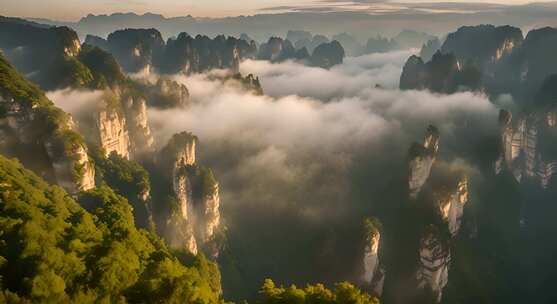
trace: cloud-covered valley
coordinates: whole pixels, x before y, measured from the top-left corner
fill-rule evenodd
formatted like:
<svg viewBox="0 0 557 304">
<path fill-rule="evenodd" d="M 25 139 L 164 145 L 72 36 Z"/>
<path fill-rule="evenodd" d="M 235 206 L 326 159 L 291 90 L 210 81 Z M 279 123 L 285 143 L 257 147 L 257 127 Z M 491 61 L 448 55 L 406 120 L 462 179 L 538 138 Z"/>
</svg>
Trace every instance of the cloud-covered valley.
<svg viewBox="0 0 557 304">
<path fill-rule="evenodd" d="M 415 91 L 401 91 L 397 89 L 402 66 L 412 51 L 400 51 L 345 59 L 345 63 L 328 70 L 310 67 L 292 62 L 273 64 L 261 61 L 244 61 L 240 67 L 243 74 L 252 73 L 260 77 L 265 96 L 258 96 L 246 91 L 235 81 L 223 82 L 208 74 L 172 77 L 188 87 L 193 101 L 188 108 L 167 110 L 150 109 L 148 115 L 157 145 L 162 145 L 175 133 L 188 130 L 200 138 L 198 161 L 212 168 L 221 184 L 222 210 L 228 228 L 230 253 L 237 260 L 233 266 L 224 266 L 223 281 L 226 290 L 236 291 L 227 298 L 240 298 L 253 294 L 266 276 L 282 283 L 330 282 L 353 278 L 357 255 L 355 238 L 362 219 L 379 211 L 386 204 L 392 204 L 393 197 L 385 194 L 385 189 L 400 182 L 406 173 L 406 155 L 411 142 L 422 140 L 426 128 L 430 123 L 438 126 L 441 132 L 440 157 L 447 161 L 472 162 L 479 143 L 496 134 L 497 110 L 484 95 L 461 93 L 447 96 Z M 74 114 L 79 107 L 70 101 L 80 99 L 75 92 L 53 92 L 48 96 L 65 110 Z M 97 93 L 78 93 L 90 98 Z"/>
</svg>

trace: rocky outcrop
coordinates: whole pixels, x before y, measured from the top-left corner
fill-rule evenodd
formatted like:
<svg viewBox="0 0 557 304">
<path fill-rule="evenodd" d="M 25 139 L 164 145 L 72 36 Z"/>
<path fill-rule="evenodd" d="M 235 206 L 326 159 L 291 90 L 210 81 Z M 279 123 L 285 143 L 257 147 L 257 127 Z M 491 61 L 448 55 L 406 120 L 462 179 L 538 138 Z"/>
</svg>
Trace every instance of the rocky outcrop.
<svg viewBox="0 0 557 304">
<path fill-rule="evenodd" d="M 150 106 L 164 109 L 168 108 L 185 107 L 189 105 L 190 101 L 190 95 L 186 86 L 175 81 L 167 77 L 160 77 L 157 81 L 155 85 L 150 85 L 146 87 L 148 104 Z"/>
<path fill-rule="evenodd" d="M 342 64 L 345 54 L 344 50 L 338 41 L 333 41 L 329 43 L 324 43 L 315 48 L 310 59 L 310 63 L 314 66 L 316 66 L 328 69 L 337 64 Z"/>
<path fill-rule="evenodd" d="M 445 54 L 453 53 L 459 61 L 464 63 L 468 61 L 472 61 L 481 67 L 487 73 L 489 74 L 490 64 L 496 63 L 505 55 L 510 54 L 513 50 L 521 45 L 523 40 L 522 31 L 518 28 L 507 26 L 480 25 L 478 26 L 466 26 L 459 28 L 456 32 L 450 33 L 441 48 L 441 52 Z"/>
<path fill-rule="evenodd" d="M 126 123 L 126 119 L 124 113 L 117 108 L 111 107 L 109 104 L 101 108 L 97 114 L 96 119 L 96 125 L 98 132 L 98 143 L 104 150 L 107 156 L 114 152 L 124 158 L 129 159 L 130 157 L 130 141 Z"/>
<path fill-rule="evenodd" d="M 372 292 L 377 296 L 381 296 L 385 278 L 385 272 L 379 260 L 379 251 L 381 236 L 381 224 L 376 218 L 369 218 L 364 221 L 364 227 L 365 233 L 364 237 L 365 243 L 363 254 L 363 270 L 362 281 L 366 289 Z"/>
<path fill-rule="evenodd" d="M 211 170 L 199 166 L 196 162 L 196 152 L 197 138 L 190 133 L 185 132 L 174 135 L 166 146 L 160 151 L 157 161 L 160 167 L 166 172 L 171 172 L 170 180 L 177 206 L 169 206 L 169 217 L 166 221 L 166 234 L 173 248 L 184 248 L 195 254 L 199 248 L 204 249 L 205 253 L 213 257 L 218 256 L 219 247 L 214 244 L 215 236 L 221 225 L 219 186 L 215 179 Z"/>
<path fill-rule="evenodd" d="M 31 23 L 21 23 L 8 18 L 1 18 L 0 23 L 0 49 L 13 65 L 23 74 L 46 90 L 57 89 L 87 83 L 91 77 L 75 57 L 80 53 L 81 44 L 77 35 L 74 31 L 66 27 L 46 27 Z"/>
<path fill-rule="evenodd" d="M 27 166 L 34 169 L 36 173 L 63 187 L 70 193 L 75 194 L 80 191 L 95 187 L 94 168 L 87 155 L 87 148 L 83 140 L 74 130 L 73 122 L 69 116 L 61 110 L 57 108 L 46 97 L 43 92 L 24 78 L 0 54 L 0 133 L 3 137 L 1 141 L 0 152 L 17 157 Z"/>
<path fill-rule="evenodd" d="M 263 90 L 261 84 L 259 80 L 259 77 L 255 76 L 252 74 L 248 74 L 248 75 L 244 77 L 239 73 L 233 75 L 225 77 L 225 81 L 231 80 L 236 81 L 240 84 L 243 89 L 252 93 L 252 94 L 259 95 L 263 95 Z"/>
<path fill-rule="evenodd" d="M 289 40 L 284 40 L 278 37 L 271 37 L 267 43 L 263 43 L 260 47 L 258 52 L 257 59 L 262 60 L 267 60 L 273 62 L 280 62 L 288 60 L 305 60 L 308 53 L 307 49 L 303 49 L 297 51 Z"/>
<path fill-rule="evenodd" d="M 424 64 L 422 59 L 416 56 L 410 57 L 403 68 L 403 72 L 400 79 L 400 88 L 405 90 L 412 89 L 422 90 L 427 89 L 434 92 L 450 94 L 459 91 L 471 90 L 473 91 L 480 90 L 482 85 L 481 79 L 482 75 L 475 65 L 471 64 L 464 64 L 460 61 L 451 53 L 445 54 L 439 51 L 435 53 L 430 61 Z"/>
<path fill-rule="evenodd" d="M 125 71 L 135 73 L 147 70 L 154 70 L 163 74 L 175 74 L 179 73 L 186 74 L 201 73 L 213 69 L 228 69 L 235 73 L 239 71 L 240 60 L 256 57 L 257 47 L 254 41 L 248 41 L 220 35 L 212 39 L 206 36 L 200 35 L 193 37 L 186 33 L 181 33 L 175 38 L 171 38 L 165 43 L 162 39 L 161 33 L 154 29 L 127 29 L 114 32 L 109 35 L 106 42 L 99 38 L 90 37 L 86 42 L 109 50 L 116 58 Z"/>
<path fill-rule="evenodd" d="M 424 61 L 418 56 L 412 55 L 407 61 L 404 65 L 400 80 L 400 86 L 399 84 L 401 90 L 412 90 L 410 89 L 418 90 L 422 90 L 426 88 L 426 81 L 428 74 Z"/>
<path fill-rule="evenodd" d="M 137 73 L 146 70 L 150 70 L 153 64 L 154 59 L 158 58 L 162 54 L 164 47 L 164 42 L 160 33 L 154 29 L 126 29 L 116 31 L 108 35 L 107 41 L 108 49 L 114 56 L 125 71 L 133 73 Z"/>
<path fill-rule="evenodd" d="M 129 135 L 131 146 L 131 150 L 135 158 L 141 155 L 152 151 L 154 140 L 148 120 L 147 113 L 147 106 L 144 98 L 140 97 L 126 96 L 125 99 L 125 109 L 127 120 L 127 128 L 129 131 Z"/>
<path fill-rule="evenodd" d="M 510 172 L 519 183 L 527 179 L 533 179 L 538 180 L 543 188 L 547 188 L 549 182 L 553 176 L 557 167 L 557 159 L 554 155 L 555 148 L 553 142 L 555 138 L 555 114 L 554 110 L 547 110 L 543 112 L 538 112 L 519 117 L 514 124 L 511 112 L 505 110 L 501 110 L 499 115 L 500 137 L 500 155 L 495 165 L 495 171 L 497 175 L 503 172 Z"/>
<path fill-rule="evenodd" d="M 100 37 L 93 35 L 87 35 L 84 42 L 86 44 L 97 47 L 105 51 L 109 51 L 109 48 L 107 40 L 101 37 Z"/>
<path fill-rule="evenodd" d="M 448 282 L 449 267 L 451 262 L 451 255 L 449 246 L 447 241 L 437 227 L 430 225 L 425 230 L 420 241 L 418 269 L 416 275 L 419 288 L 427 290 L 433 294 L 433 300 L 437 303 L 441 302 L 443 290 Z"/>
<path fill-rule="evenodd" d="M 199 73 L 214 69 L 228 69 L 234 73 L 239 72 L 239 64 L 242 59 L 254 59 L 257 51 L 257 47 L 253 41 L 248 42 L 244 40 L 220 35 L 212 39 L 206 36 L 198 35 L 194 38 L 186 33 L 182 33 L 175 39 L 169 39 L 166 45 L 164 55 L 157 66 L 161 72 L 171 74 L 179 73 L 188 74 Z"/>
<path fill-rule="evenodd" d="M 439 132 L 437 128 L 430 125 L 427 130 L 423 144 L 414 143 L 410 149 L 409 154 L 409 176 L 408 178 L 409 194 L 411 198 L 416 198 L 421 190 L 422 187 L 430 176 L 432 166 L 436 158 L 439 146 Z"/>
<path fill-rule="evenodd" d="M 311 36 L 311 34 L 310 33 L 310 37 L 297 40 L 292 40 L 287 37 L 287 40 L 293 43 L 296 50 L 306 49 L 309 53 L 313 53 L 316 48 L 320 45 L 322 44 L 326 44 L 331 42 L 326 36 L 320 35 Z"/>
<path fill-rule="evenodd" d="M 434 189 L 433 200 L 434 198 L 434 204 L 437 208 L 438 213 L 441 217 L 442 221 L 446 223 L 450 232 L 453 237 L 457 235 L 460 229 L 465 206 L 468 201 L 469 195 L 468 189 L 469 185 L 467 175 L 461 174 L 456 176 L 454 175 L 444 177 L 444 184 L 447 186 L 442 186 L 437 189 Z"/>
<path fill-rule="evenodd" d="M 51 162 L 57 184 L 72 194 L 76 194 L 81 191 L 85 191 L 95 187 L 95 170 L 93 165 L 89 160 L 86 146 L 82 143 L 76 140 L 71 140 L 67 138 L 69 129 L 60 133 L 56 133 L 45 139 L 44 144 L 45 150 Z"/>
<path fill-rule="evenodd" d="M 430 61 L 435 53 L 440 50 L 441 46 L 441 44 L 440 40 L 436 37 L 433 39 L 428 41 L 422 45 L 422 47 L 420 51 L 420 58 L 425 61 Z"/>
</svg>

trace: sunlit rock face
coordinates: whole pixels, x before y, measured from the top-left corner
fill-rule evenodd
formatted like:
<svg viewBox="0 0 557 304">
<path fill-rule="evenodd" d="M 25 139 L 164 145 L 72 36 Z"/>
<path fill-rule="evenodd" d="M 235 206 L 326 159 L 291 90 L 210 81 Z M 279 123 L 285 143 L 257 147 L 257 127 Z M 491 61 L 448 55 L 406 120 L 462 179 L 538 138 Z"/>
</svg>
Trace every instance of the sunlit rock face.
<svg viewBox="0 0 557 304">
<path fill-rule="evenodd" d="M 34 100 L 28 100 L 24 103 L 13 98 L 5 87 L 0 94 L 0 107 L 3 111 L 0 115 L 0 134 L 2 138 L 0 142 L 0 150 L 4 153 L 20 158 L 27 165 L 35 170 L 37 174 L 46 178 L 62 187 L 71 194 L 76 194 L 80 191 L 92 189 L 95 185 L 95 174 L 94 167 L 88 157 L 86 145 L 74 131 L 74 125 L 71 117 L 49 104 L 42 104 Z M 27 146 L 32 153 L 12 150 L 16 146 Z M 46 122 L 54 117 L 58 120 Z"/>
<path fill-rule="evenodd" d="M 468 177 L 464 175 L 460 175 L 456 178 L 448 177 L 451 181 L 447 181 L 447 185 L 435 190 L 433 195 L 434 205 L 437 209 L 437 212 L 442 220 L 446 223 L 450 232 L 453 237 L 457 235 L 460 229 L 465 206 L 468 201 L 469 193 Z"/>
<path fill-rule="evenodd" d="M 175 248 L 185 248 L 195 254 L 201 247 L 207 255 L 217 258 L 220 248 L 212 243 L 221 224 L 219 185 L 215 179 L 211 170 L 199 166 L 196 162 L 196 153 L 197 137 L 186 132 L 173 135 L 168 144 L 159 152 L 157 163 L 164 171 L 171 175 L 170 180 L 177 205 L 173 207 L 169 206 L 169 217 L 166 221 L 167 230 L 166 234 Z"/>
<path fill-rule="evenodd" d="M 556 170 L 557 159 L 554 153 L 555 150 L 553 142 L 555 134 L 554 114 L 552 110 L 547 110 L 519 117 L 513 126 L 513 116 L 509 111 L 501 110 L 499 115 L 500 133 L 500 155 L 495 165 L 496 174 L 500 174 L 505 171 L 510 172 L 519 183 L 527 179 L 531 179 L 538 180 L 540 184 L 543 188 L 547 188 L 548 184 Z"/>
<path fill-rule="evenodd" d="M 100 110 L 97 116 L 97 123 L 99 138 L 99 144 L 104 150 L 107 156 L 114 152 L 124 158 L 129 159 L 130 157 L 130 143 L 129 136 L 126 125 L 126 119 L 123 113 L 121 113 L 117 110 L 109 108 L 105 108 Z"/>
<path fill-rule="evenodd" d="M 522 44 L 523 40 L 522 31 L 518 28 L 507 26 L 479 25 L 477 26 L 464 26 L 449 35 L 441 47 L 441 51 L 446 54 L 452 53 L 462 62 L 472 61 L 485 68 L 489 69 L 488 65 L 499 61 L 503 56 L 511 53 L 514 49 Z"/>
<path fill-rule="evenodd" d="M 379 296 L 382 294 L 385 277 L 385 270 L 381 267 L 378 254 L 379 250 L 381 236 L 380 231 L 380 225 L 377 219 L 366 219 L 364 223 L 365 233 L 364 239 L 365 243 L 363 255 L 363 269 L 362 282 L 367 289 Z"/>
<path fill-rule="evenodd" d="M 418 268 L 416 276 L 418 283 L 418 287 L 422 289 L 428 289 L 434 294 L 434 299 L 438 304 L 441 300 L 444 287 L 447 285 L 449 268 L 451 260 L 451 256 L 449 246 L 439 230 L 439 229 L 432 225 L 427 227 L 420 241 L 420 247 Z"/>
<path fill-rule="evenodd" d="M 211 240 L 220 224 L 220 204 L 219 187 L 217 183 L 213 186 L 208 186 L 208 189 L 205 189 L 206 193 L 203 193 L 200 204 L 201 211 L 203 219 L 203 223 L 202 227 L 201 236 L 202 242 L 207 242 Z"/>
<path fill-rule="evenodd" d="M 57 184 L 65 189 L 72 194 L 76 194 L 80 191 L 85 191 L 95 187 L 95 171 L 93 166 L 88 157 L 86 147 L 82 144 L 77 143 L 69 148 L 64 146 L 64 140 L 59 133 L 45 139 L 44 146 L 46 151 L 52 163 Z"/>
<path fill-rule="evenodd" d="M 125 102 L 126 116 L 128 117 L 127 122 L 131 144 L 131 146 L 134 156 L 139 156 L 144 153 L 152 151 L 154 140 L 148 120 L 147 113 L 147 107 L 145 99 L 138 97 L 128 97 Z"/>
<path fill-rule="evenodd" d="M 431 169 L 436 158 L 439 146 L 439 132 L 437 128 L 433 126 L 429 126 L 426 132 L 426 135 L 423 144 L 414 143 L 410 149 L 409 154 L 409 176 L 408 180 L 409 192 L 411 198 L 416 198 L 418 195 L 422 187 L 428 179 L 431 172 Z"/>
</svg>

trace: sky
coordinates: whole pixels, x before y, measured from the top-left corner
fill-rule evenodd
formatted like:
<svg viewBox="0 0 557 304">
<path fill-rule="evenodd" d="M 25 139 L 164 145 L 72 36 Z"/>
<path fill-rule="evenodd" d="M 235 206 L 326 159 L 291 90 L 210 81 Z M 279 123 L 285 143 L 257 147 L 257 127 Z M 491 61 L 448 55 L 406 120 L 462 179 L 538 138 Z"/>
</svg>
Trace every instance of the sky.
<svg viewBox="0 0 557 304">
<path fill-rule="evenodd" d="M 179 1 L 173 0 L 0 0 L 0 15 L 40 18 L 46 18 L 67 21 L 76 21 L 80 18 L 90 13 L 95 14 L 108 14 L 116 12 L 129 12 L 142 13 L 149 12 L 162 14 L 168 17 L 191 15 L 197 17 L 217 17 L 247 15 L 262 13 L 280 12 L 285 10 L 276 8 L 284 8 L 288 10 L 298 7 L 334 6 L 349 9 L 365 9 L 371 6 L 389 9 L 395 6 L 400 6 L 402 2 L 406 5 L 412 5 L 437 2 L 451 2 L 474 3 L 471 1 L 437 0 L 314 0 L 238 0 L 234 1 L 226 0 L 183 0 Z M 486 5 L 487 2 L 499 4 L 514 5 L 525 4 L 533 1 L 517 0 L 493 0 L 489 1 L 475 1 Z M 541 0 L 535 2 L 550 2 L 547 0 Z"/>
</svg>

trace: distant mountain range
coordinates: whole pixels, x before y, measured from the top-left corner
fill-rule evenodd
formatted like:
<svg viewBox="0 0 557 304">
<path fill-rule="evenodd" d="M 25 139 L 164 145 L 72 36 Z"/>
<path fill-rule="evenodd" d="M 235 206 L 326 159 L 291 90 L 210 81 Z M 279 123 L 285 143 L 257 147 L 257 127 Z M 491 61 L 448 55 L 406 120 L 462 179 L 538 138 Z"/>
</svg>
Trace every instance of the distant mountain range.
<svg viewBox="0 0 557 304">
<path fill-rule="evenodd" d="M 512 24 L 526 30 L 542 26 L 557 26 L 557 1 L 516 6 L 498 5 L 479 3 L 472 5 L 465 5 L 457 3 L 431 4 L 412 4 L 394 11 L 384 12 L 340 11 L 333 10 L 324 12 L 315 10 L 284 7 L 280 10 L 266 9 L 267 12 L 281 12 L 274 14 L 258 14 L 251 16 L 243 16 L 220 18 L 202 18 L 186 16 L 168 18 L 158 14 L 148 13 L 141 15 L 133 13 L 116 13 L 109 15 L 96 15 L 90 14 L 76 22 L 63 22 L 45 19 L 30 19 L 45 24 L 73 27 L 82 39 L 88 34 L 105 37 L 110 33 L 123 28 L 157 28 L 165 38 L 176 36 L 183 31 L 191 35 L 201 34 L 212 36 L 220 34 L 238 36 L 244 32 L 259 41 L 266 41 L 270 36 L 285 35 L 288 30 L 297 29 L 331 36 L 343 32 L 350 33 L 362 41 L 378 34 L 391 37 L 405 29 L 409 29 L 439 35 L 452 31 L 463 25 L 491 24 L 496 25 Z M 432 12 L 432 7 L 439 8 Z"/>
</svg>

